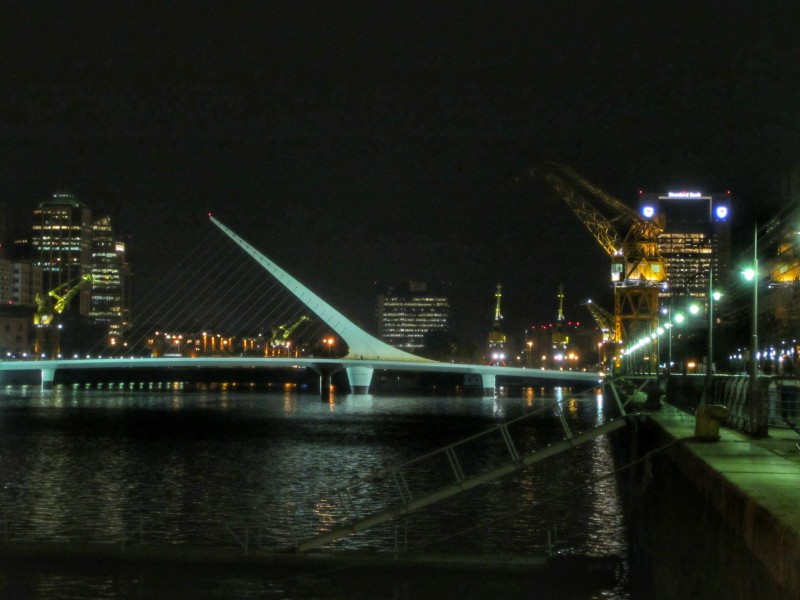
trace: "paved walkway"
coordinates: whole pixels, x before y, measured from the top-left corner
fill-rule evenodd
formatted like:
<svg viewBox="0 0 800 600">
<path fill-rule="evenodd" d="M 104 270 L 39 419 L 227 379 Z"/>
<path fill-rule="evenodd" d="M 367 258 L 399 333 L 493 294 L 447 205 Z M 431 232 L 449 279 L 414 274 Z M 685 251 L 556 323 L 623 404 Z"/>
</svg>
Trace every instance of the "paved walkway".
<svg viewBox="0 0 800 600">
<path fill-rule="evenodd" d="M 684 440 L 672 455 L 683 471 L 716 507 L 722 516 L 743 539 L 755 556 L 761 560 L 780 584 L 800 599 L 800 447 L 800 435 L 790 429 L 771 428 L 769 437 L 755 440 L 733 429 L 721 428 L 719 442 L 693 441 L 695 422 L 694 416 L 667 405 L 660 410 L 649 414 L 670 438 Z"/>
</svg>

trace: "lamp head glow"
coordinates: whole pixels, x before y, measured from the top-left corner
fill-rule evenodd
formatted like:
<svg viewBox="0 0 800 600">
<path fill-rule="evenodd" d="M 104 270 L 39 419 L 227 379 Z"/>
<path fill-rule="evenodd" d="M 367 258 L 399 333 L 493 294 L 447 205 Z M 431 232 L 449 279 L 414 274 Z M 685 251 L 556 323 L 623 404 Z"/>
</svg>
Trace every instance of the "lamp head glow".
<svg viewBox="0 0 800 600">
<path fill-rule="evenodd" d="M 694 315 L 698 314 L 700 310 L 699 306 L 695 304 L 691 304 L 689 308 L 690 313 Z"/>
<path fill-rule="evenodd" d="M 679 324 L 683 322 L 685 318 L 683 314 L 679 313 L 674 316 L 674 318 L 675 322 Z"/>
<path fill-rule="evenodd" d="M 750 268 L 746 268 L 742 273 L 742 274 L 747 281 L 752 281 L 755 277 L 755 273 L 754 269 Z"/>
</svg>

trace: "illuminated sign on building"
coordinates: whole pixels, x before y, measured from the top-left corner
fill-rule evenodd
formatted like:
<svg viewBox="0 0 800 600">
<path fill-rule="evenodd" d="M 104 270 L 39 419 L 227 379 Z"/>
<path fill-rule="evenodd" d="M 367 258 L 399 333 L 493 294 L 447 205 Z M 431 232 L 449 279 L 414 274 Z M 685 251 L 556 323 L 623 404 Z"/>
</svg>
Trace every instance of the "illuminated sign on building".
<svg viewBox="0 0 800 600">
<path fill-rule="evenodd" d="M 681 192 L 668 192 L 668 198 L 702 198 L 702 192 L 695 192 L 683 191 Z"/>
<path fill-rule="evenodd" d="M 723 220 L 727 218 L 728 214 L 729 211 L 727 206 L 717 206 L 715 212 L 717 218 L 721 220 Z"/>
<path fill-rule="evenodd" d="M 651 218 L 653 217 L 655 213 L 655 209 L 652 205 L 647 205 L 642 208 L 642 212 L 643 216 L 647 218 Z"/>
</svg>

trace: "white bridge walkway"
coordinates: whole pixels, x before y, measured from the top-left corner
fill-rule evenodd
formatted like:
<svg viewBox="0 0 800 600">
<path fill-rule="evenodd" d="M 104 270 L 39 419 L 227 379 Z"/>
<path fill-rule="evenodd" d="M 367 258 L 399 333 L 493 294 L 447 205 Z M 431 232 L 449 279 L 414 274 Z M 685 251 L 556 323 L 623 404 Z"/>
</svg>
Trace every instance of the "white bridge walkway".
<svg viewBox="0 0 800 600">
<path fill-rule="evenodd" d="M 275 368 L 309 368 L 329 378 L 331 374 L 342 369 L 346 369 L 352 393 L 367 393 L 373 370 L 450 373 L 463 374 L 466 387 L 483 387 L 486 395 L 493 395 L 496 376 L 577 383 L 586 383 L 587 387 L 600 383 L 601 379 L 597 373 L 590 372 L 532 369 L 429 361 L 423 362 L 337 358 L 233 357 L 161 357 L 150 358 L 67 359 L 30 361 L 0 361 L 0 384 L 6 379 L 5 374 L 40 371 L 43 385 L 47 387 L 53 384 L 56 372 L 60 370 L 80 370 L 189 369 L 222 369 L 233 368 L 252 369 Z"/>
</svg>

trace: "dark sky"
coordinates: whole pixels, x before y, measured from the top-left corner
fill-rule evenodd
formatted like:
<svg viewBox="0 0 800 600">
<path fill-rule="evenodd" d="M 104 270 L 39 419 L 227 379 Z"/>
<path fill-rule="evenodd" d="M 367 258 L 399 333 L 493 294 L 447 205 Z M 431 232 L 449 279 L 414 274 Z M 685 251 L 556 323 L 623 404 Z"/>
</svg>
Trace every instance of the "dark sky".
<svg viewBox="0 0 800 600">
<path fill-rule="evenodd" d="M 745 2 L 312 2 L 192 3 L 166 8 L 150 2 L 114 8 L 105 3 L 5 3 L 0 20 L 0 195 L 16 224 L 26 223 L 35 204 L 61 188 L 75 192 L 97 213 L 110 213 L 118 233 L 126 238 L 140 290 L 154 281 L 165 260 L 186 256 L 200 239 L 219 235 L 204 217 L 209 211 L 359 322 L 370 324 L 376 295 L 392 282 L 414 279 L 448 283 L 460 323 L 468 330 L 491 319 L 494 284 L 504 283 L 507 315 L 517 328 L 554 317 L 558 283 L 564 283 L 568 316 L 587 318 L 575 305 L 590 296 L 610 301 L 608 258 L 564 204 L 549 200 L 541 187 L 508 185 L 509 178 L 543 158 L 567 163 L 619 198 L 634 204 L 639 188 L 655 192 L 683 186 L 710 192 L 733 190 L 736 226 L 749 232 L 753 218 L 778 208 L 775 190 L 782 171 L 798 161 L 800 138 L 800 10 L 795 2 Z"/>
</svg>

